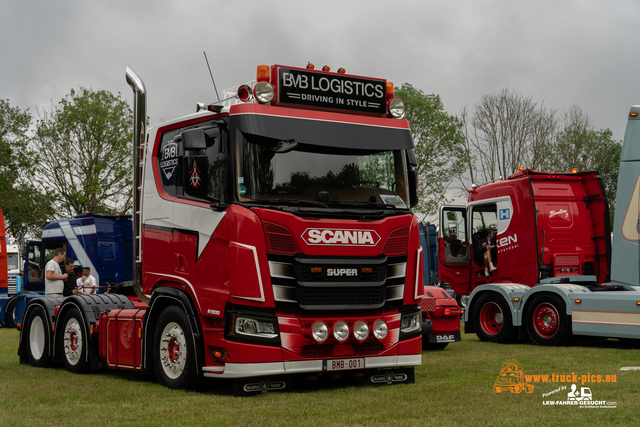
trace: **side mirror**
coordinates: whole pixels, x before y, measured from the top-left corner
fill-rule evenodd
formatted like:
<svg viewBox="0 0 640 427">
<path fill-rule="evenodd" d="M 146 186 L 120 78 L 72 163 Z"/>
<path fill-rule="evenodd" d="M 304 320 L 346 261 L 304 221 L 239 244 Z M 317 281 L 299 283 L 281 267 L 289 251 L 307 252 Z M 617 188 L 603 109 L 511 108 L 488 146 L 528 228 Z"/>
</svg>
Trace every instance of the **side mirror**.
<svg viewBox="0 0 640 427">
<path fill-rule="evenodd" d="M 295 149 L 298 145 L 297 141 L 291 139 L 289 140 L 283 140 L 278 142 L 277 146 L 271 148 L 271 150 L 275 153 L 284 154 L 282 153 L 287 153 Z"/>
<path fill-rule="evenodd" d="M 192 129 L 182 132 L 181 136 L 183 149 L 191 151 L 203 150 L 207 148 L 205 132 L 203 128 L 195 128 L 197 129 Z"/>
<path fill-rule="evenodd" d="M 416 170 L 410 169 L 408 172 L 409 196 L 411 208 L 415 207 L 419 202 L 418 189 L 418 175 Z"/>
<path fill-rule="evenodd" d="M 408 164 L 413 168 L 415 169 L 416 168 L 418 164 L 417 159 L 415 155 L 415 151 L 412 149 L 406 151 L 407 159 Z"/>
</svg>

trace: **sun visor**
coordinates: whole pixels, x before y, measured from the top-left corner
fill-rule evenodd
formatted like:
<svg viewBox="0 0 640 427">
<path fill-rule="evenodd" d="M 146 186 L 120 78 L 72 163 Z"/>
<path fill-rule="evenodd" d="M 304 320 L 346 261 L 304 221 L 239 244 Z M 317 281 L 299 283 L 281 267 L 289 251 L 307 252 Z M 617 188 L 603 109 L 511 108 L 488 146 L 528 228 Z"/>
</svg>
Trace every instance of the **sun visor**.
<svg viewBox="0 0 640 427">
<path fill-rule="evenodd" d="M 232 125 L 244 133 L 258 135 L 281 140 L 294 140 L 300 143 L 321 146 L 359 149 L 380 150 L 414 149 L 414 145 L 410 130 L 406 129 L 341 122 L 319 120 L 245 113 L 231 116 Z"/>
</svg>

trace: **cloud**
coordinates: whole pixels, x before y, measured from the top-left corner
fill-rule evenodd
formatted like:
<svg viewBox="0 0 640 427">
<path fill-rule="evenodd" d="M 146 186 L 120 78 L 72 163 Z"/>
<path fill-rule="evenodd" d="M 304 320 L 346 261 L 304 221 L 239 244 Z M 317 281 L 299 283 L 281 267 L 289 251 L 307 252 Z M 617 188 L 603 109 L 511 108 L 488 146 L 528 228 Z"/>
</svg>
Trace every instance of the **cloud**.
<svg viewBox="0 0 640 427">
<path fill-rule="evenodd" d="M 575 103 L 585 110 L 598 128 L 612 128 L 615 139 L 622 139 L 629 106 L 640 102 L 634 78 L 640 64 L 633 43 L 640 16 L 640 3 L 633 1 L 604 2 L 593 0 L 557 2 L 553 1 L 460 0 L 456 2 L 363 0 L 310 2 L 275 1 L 111 1 L 81 2 L 69 0 L 4 1 L 0 19 L 3 65 L 0 69 L 0 97 L 23 109 L 46 106 L 63 98 L 71 89 L 82 85 L 121 93 L 127 100 L 131 95 L 123 77 L 128 64 L 142 77 L 148 89 L 149 114 L 153 123 L 194 112 L 196 102 L 211 102 L 216 99 L 202 52 L 206 51 L 219 90 L 254 79 L 257 64 L 304 66 L 307 62 L 345 68 L 349 73 L 385 78 L 398 85 L 407 82 L 426 92 L 440 94 L 448 112 L 456 115 L 462 106 L 477 104 L 482 94 L 494 92 L 508 86 L 552 108 L 565 109 Z"/>
</svg>

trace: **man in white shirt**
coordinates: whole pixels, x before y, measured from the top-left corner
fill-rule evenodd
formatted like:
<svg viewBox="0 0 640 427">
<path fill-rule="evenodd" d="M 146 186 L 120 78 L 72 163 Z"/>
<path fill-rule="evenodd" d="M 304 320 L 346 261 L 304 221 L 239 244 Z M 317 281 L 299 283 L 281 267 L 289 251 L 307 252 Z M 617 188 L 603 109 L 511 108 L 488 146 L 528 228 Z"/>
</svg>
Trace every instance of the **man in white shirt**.
<svg viewBox="0 0 640 427">
<path fill-rule="evenodd" d="M 83 270 L 82 275 L 77 281 L 77 288 L 86 294 L 92 294 L 96 293 L 97 289 L 97 285 L 94 277 L 90 275 L 90 267 L 84 267 Z"/>
<path fill-rule="evenodd" d="M 53 258 L 46 264 L 45 271 L 45 294 L 48 296 L 63 296 L 64 281 L 68 278 L 68 273 L 63 274 L 59 265 L 66 257 L 66 251 L 62 248 L 57 248 Z"/>
</svg>

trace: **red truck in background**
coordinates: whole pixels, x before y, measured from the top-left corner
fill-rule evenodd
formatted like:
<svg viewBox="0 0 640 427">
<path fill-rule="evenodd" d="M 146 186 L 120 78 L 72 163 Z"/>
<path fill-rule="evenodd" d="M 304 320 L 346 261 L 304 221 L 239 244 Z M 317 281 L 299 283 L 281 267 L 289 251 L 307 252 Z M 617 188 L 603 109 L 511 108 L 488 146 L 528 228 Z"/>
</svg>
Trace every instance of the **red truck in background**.
<svg viewBox="0 0 640 427">
<path fill-rule="evenodd" d="M 475 332 L 482 341 L 508 342 L 518 338 L 530 337 L 539 345 L 559 345 L 568 343 L 573 335 L 636 338 L 640 337 L 640 323 L 616 320 L 623 307 L 631 314 L 638 310 L 632 299 L 640 290 L 637 286 L 610 285 L 611 235 L 608 203 L 602 183 L 596 172 L 563 173 L 522 170 L 504 179 L 471 188 L 466 206 L 443 206 L 440 210 L 439 259 L 439 280 L 449 283 L 458 295 L 467 295 L 465 315 L 465 332 Z M 486 275 L 481 247 L 490 229 L 497 234 L 491 254 L 496 270 Z"/>
<path fill-rule="evenodd" d="M 547 278 L 586 275 L 594 275 L 599 283 L 607 281 L 609 276 L 611 241 L 608 218 L 609 210 L 600 179 L 596 172 L 554 173 L 522 170 L 504 180 L 477 186 L 470 190 L 467 206 L 444 206 L 440 208 L 439 272 L 440 280 L 449 283 L 457 295 L 468 295 L 478 286 L 489 283 L 517 283 L 532 286 Z M 491 250 L 497 271 L 489 276 L 485 276 L 485 268 L 479 248 L 489 229 L 496 231 L 496 247 Z"/>
<path fill-rule="evenodd" d="M 101 368 L 155 372 L 161 384 L 171 388 L 191 388 L 203 377 L 233 379 L 235 394 L 250 394 L 291 388 L 290 373 L 314 379 L 321 375 L 360 377 L 367 385 L 414 382 L 413 367 L 421 364 L 421 301 L 424 281 L 417 220 L 410 209 L 417 201 L 414 145 L 401 100 L 393 96 L 393 84 L 384 80 L 331 72 L 274 65 L 258 67 L 256 82 L 238 86 L 231 97 L 210 105 L 199 105 L 198 113 L 145 129 L 146 87 L 129 67 L 125 75 L 134 92 L 134 279 L 131 287 L 137 296 L 107 295 L 37 298 L 29 302 L 23 319 L 19 352 L 22 362 L 38 366 L 60 361 L 73 373 Z"/>
</svg>

